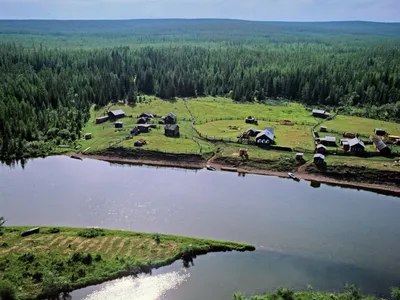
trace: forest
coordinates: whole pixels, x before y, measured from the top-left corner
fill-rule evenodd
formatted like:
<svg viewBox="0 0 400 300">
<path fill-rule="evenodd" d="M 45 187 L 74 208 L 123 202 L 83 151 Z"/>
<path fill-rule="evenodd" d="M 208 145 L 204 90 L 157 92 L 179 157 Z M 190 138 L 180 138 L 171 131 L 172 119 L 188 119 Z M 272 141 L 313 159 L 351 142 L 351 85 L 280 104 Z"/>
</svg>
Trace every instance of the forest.
<svg viewBox="0 0 400 300">
<path fill-rule="evenodd" d="M 339 107 L 344 113 L 399 122 L 400 116 L 400 25 L 358 22 L 316 23 L 277 23 L 218 20 L 197 20 L 194 26 L 189 20 L 142 20 L 138 21 L 84 21 L 77 25 L 71 21 L 0 21 L 0 157 L 5 158 L 40 155 L 45 149 L 53 144 L 62 144 L 80 138 L 80 132 L 88 118 L 91 104 L 104 106 L 113 100 L 124 100 L 133 105 L 141 99 L 140 95 L 155 95 L 167 100 L 177 97 L 194 97 L 206 95 L 229 97 L 238 102 L 252 102 L 282 98 L 303 103 L 309 106 L 332 108 Z"/>
</svg>

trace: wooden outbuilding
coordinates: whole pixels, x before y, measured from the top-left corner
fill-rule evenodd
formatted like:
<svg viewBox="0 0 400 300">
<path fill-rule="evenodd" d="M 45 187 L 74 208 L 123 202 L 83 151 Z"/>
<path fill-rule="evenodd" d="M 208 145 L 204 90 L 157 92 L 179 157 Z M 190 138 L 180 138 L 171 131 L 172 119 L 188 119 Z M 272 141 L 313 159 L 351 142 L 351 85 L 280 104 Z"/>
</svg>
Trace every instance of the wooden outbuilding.
<svg viewBox="0 0 400 300">
<path fill-rule="evenodd" d="M 336 143 L 336 137 L 330 137 L 328 136 L 320 139 L 320 143 L 324 145 L 325 146 L 335 147 L 337 146 Z"/>
<path fill-rule="evenodd" d="M 180 135 L 179 129 L 179 125 L 173 124 L 166 124 L 164 128 L 165 136 L 172 137 L 179 137 Z"/>
<path fill-rule="evenodd" d="M 171 112 L 167 115 L 162 117 L 162 118 L 164 122 L 164 124 L 176 124 L 177 120 L 177 118 L 176 114 L 175 114 Z"/>
<path fill-rule="evenodd" d="M 245 119 L 245 123 L 249 124 L 253 124 L 258 125 L 258 120 L 257 120 L 251 116 L 249 116 Z"/>
<path fill-rule="evenodd" d="M 117 110 L 116 110 L 108 112 L 109 119 L 113 120 L 125 117 L 125 114 L 123 110 L 119 109 Z"/>
<path fill-rule="evenodd" d="M 316 154 L 315 153 L 314 158 L 313 160 L 314 164 L 319 165 L 323 164 L 325 162 L 324 159 L 325 161 L 325 156 L 322 154 Z"/>
<path fill-rule="evenodd" d="M 375 149 L 378 151 L 383 155 L 390 155 L 391 153 L 391 149 L 384 143 L 380 137 L 375 137 L 372 139 Z"/>
<path fill-rule="evenodd" d="M 150 113 L 143 112 L 143 113 L 139 115 L 139 118 L 145 118 L 147 119 L 154 118 L 154 115 Z"/>
<path fill-rule="evenodd" d="M 92 137 L 92 133 L 87 133 L 84 135 L 84 139 L 87 140 L 91 139 Z"/>
<path fill-rule="evenodd" d="M 108 121 L 109 117 L 107 116 L 103 116 L 96 118 L 96 124 L 100 124 L 105 122 Z"/>
<path fill-rule="evenodd" d="M 363 152 L 365 148 L 365 146 L 364 142 L 363 142 L 357 138 L 355 138 L 348 141 L 348 149 L 347 151 L 355 153 L 359 152 Z"/>
<path fill-rule="evenodd" d="M 320 132 L 327 132 L 327 127 L 325 126 L 321 126 L 320 128 Z"/>
<path fill-rule="evenodd" d="M 296 153 L 296 160 L 300 161 L 304 159 L 303 158 L 304 153 Z"/>
<path fill-rule="evenodd" d="M 146 124 L 147 122 L 147 118 L 143 117 L 140 117 L 139 119 L 138 117 L 137 124 Z"/>
<path fill-rule="evenodd" d="M 316 153 L 325 154 L 326 152 L 326 147 L 324 145 L 320 144 L 319 143 L 316 147 L 315 153 L 316 151 Z"/>
<path fill-rule="evenodd" d="M 323 119 L 330 117 L 330 113 L 325 111 L 326 110 L 313 109 L 312 111 L 312 115 L 315 117 L 320 118 L 325 118 Z"/>
<path fill-rule="evenodd" d="M 356 136 L 356 134 L 351 132 L 344 132 L 343 135 L 343 137 L 348 138 L 355 138 Z"/>
<path fill-rule="evenodd" d="M 114 123 L 115 128 L 123 128 L 123 122 L 119 121 Z"/>
<path fill-rule="evenodd" d="M 138 128 L 140 133 L 148 133 L 150 130 L 151 125 L 149 124 L 138 124 L 137 127 Z"/>
<path fill-rule="evenodd" d="M 374 131 L 377 136 L 382 136 L 386 135 L 386 131 L 383 129 L 376 128 Z"/>
<path fill-rule="evenodd" d="M 256 135 L 256 143 L 259 144 L 269 145 L 273 143 L 274 141 L 275 135 L 274 137 L 274 132 L 273 128 L 266 128 Z"/>
</svg>

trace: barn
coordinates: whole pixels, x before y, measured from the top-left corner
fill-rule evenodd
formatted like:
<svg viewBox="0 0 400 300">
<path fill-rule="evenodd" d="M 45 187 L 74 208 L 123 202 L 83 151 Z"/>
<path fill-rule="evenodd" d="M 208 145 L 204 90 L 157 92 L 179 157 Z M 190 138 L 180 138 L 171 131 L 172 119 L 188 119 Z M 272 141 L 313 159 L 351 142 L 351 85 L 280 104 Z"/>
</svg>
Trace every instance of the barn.
<svg viewBox="0 0 400 300">
<path fill-rule="evenodd" d="M 176 114 L 175 114 L 171 112 L 167 115 L 162 117 L 164 121 L 164 124 L 176 124 L 177 120 L 177 118 Z"/>
<path fill-rule="evenodd" d="M 140 117 L 138 118 L 144 118 L 148 119 L 150 118 L 154 118 L 154 115 L 150 113 L 144 112 L 138 116 Z"/>
<path fill-rule="evenodd" d="M 319 165 L 324 163 L 325 156 L 322 154 L 315 154 L 314 157 L 314 161 L 313 159 L 314 164 Z"/>
<path fill-rule="evenodd" d="M 323 110 L 315 109 L 312 110 L 312 114 L 314 117 L 321 118 L 326 118 L 330 117 L 330 113 Z"/>
<path fill-rule="evenodd" d="M 140 117 L 139 119 L 138 117 L 137 124 L 146 124 L 147 122 L 147 118 L 143 117 Z"/>
<path fill-rule="evenodd" d="M 383 155 L 390 155 L 391 153 L 391 149 L 383 142 L 381 138 L 377 137 L 375 137 L 372 139 L 375 149 L 378 151 Z"/>
<path fill-rule="evenodd" d="M 114 123 L 115 128 L 123 128 L 123 122 L 119 121 Z"/>
<path fill-rule="evenodd" d="M 113 120 L 125 117 L 125 114 L 123 110 L 119 109 L 117 110 L 116 110 L 108 112 L 108 115 L 111 120 Z"/>
<path fill-rule="evenodd" d="M 274 129 L 272 128 L 266 128 L 256 135 L 256 143 L 259 144 L 264 144 L 269 145 L 273 143 L 274 141 L 275 136 L 274 135 Z"/>
<path fill-rule="evenodd" d="M 383 129 L 376 128 L 374 131 L 376 135 L 381 136 L 382 136 L 386 135 L 386 131 Z"/>
<path fill-rule="evenodd" d="M 179 125 L 173 124 L 167 124 L 164 129 L 165 131 L 165 136 L 174 137 L 178 137 L 180 136 L 179 129 Z"/>
<path fill-rule="evenodd" d="M 336 143 L 336 137 L 328 137 L 330 136 L 326 137 L 320 139 L 320 143 L 324 145 L 325 146 L 335 147 L 337 146 Z"/>
<path fill-rule="evenodd" d="M 365 144 L 360 140 L 357 138 L 355 138 L 348 141 L 348 150 L 346 151 L 353 152 L 363 152 L 365 148 Z"/>
<path fill-rule="evenodd" d="M 315 153 L 316 151 L 316 153 L 325 154 L 326 152 L 326 147 L 324 145 L 320 144 L 319 143 L 316 147 Z"/>
<path fill-rule="evenodd" d="M 100 116 L 102 117 L 97 117 L 96 120 L 96 124 L 100 124 L 105 122 L 108 121 L 109 117 L 107 116 Z"/>
<path fill-rule="evenodd" d="M 150 130 L 151 125 L 149 124 L 138 124 L 137 128 L 138 128 L 140 133 L 148 133 Z"/>
</svg>

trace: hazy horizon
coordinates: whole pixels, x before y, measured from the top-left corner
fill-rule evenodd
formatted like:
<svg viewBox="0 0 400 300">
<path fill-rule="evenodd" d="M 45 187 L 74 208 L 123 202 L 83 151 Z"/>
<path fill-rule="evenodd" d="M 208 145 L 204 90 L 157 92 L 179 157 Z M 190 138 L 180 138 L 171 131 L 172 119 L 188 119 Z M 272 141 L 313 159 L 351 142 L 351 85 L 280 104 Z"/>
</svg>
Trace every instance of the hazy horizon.
<svg viewBox="0 0 400 300">
<path fill-rule="evenodd" d="M 391 23 L 400 21 L 400 1 L 394 0 L 262 0 L 249 0 L 245 1 L 235 0 L 68 0 L 61 2 L 50 0 L 0 0 L 0 19 L 7 20 L 119 20 L 146 19 L 231 19 L 253 21 L 311 22 L 356 21 L 379 22 Z"/>
</svg>

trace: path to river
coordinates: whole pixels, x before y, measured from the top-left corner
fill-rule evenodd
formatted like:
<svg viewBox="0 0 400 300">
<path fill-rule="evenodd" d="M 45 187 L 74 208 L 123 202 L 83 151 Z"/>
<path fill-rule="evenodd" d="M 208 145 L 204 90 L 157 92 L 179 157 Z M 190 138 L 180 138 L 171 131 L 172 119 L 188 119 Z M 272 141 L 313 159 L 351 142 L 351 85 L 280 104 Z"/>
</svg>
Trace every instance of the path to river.
<svg viewBox="0 0 400 300">
<path fill-rule="evenodd" d="M 165 233 L 245 242 L 256 245 L 257 251 L 249 253 L 214 253 L 199 257 L 195 261 L 195 266 L 183 271 L 180 262 L 155 271 L 151 277 L 129 278 L 74 292 L 73 299 L 133 299 L 129 295 L 136 295 L 135 299 L 199 300 L 204 299 L 230 299 L 232 292 L 239 290 L 252 294 L 270 291 L 281 285 L 304 290 L 309 283 L 317 290 L 336 291 L 342 289 L 346 282 L 355 283 L 366 292 L 387 293 L 390 286 L 400 285 L 400 198 L 381 195 L 369 192 L 322 185 L 313 189 L 307 181 L 296 182 L 286 179 L 253 175 L 239 176 L 233 173 L 118 165 L 89 159 L 81 161 L 61 156 L 29 161 L 24 168 L 0 166 L 0 215 L 6 216 L 9 225 L 92 226 L 139 231 Z"/>
</svg>

